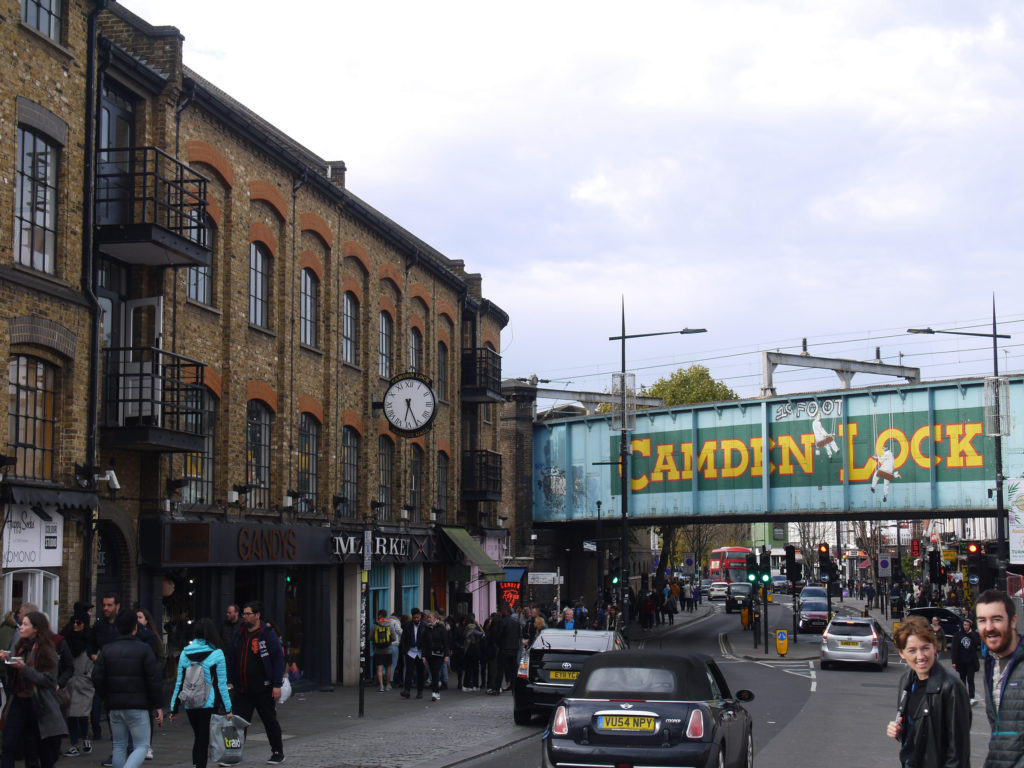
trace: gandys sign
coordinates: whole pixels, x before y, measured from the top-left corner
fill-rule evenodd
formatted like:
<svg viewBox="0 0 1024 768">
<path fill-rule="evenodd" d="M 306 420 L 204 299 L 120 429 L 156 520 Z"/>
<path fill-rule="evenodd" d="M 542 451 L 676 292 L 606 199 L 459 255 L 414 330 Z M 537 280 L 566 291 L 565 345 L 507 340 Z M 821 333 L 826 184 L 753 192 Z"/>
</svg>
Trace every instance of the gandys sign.
<svg viewBox="0 0 1024 768">
<path fill-rule="evenodd" d="M 965 379 L 948 382 L 823 393 L 816 395 L 739 401 L 638 412 L 636 429 L 629 437 L 631 451 L 629 485 L 631 518 L 756 516 L 765 514 L 824 516 L 849 512 L 894 519 L 904 510 L 916 517 L 932 517 L 932 510 L 946 510 L 955 515 L 990 516 L 995 510 L 986 490 L 994 484 L 993 440 L 984 434 L 984 380 Z M 539 424 L 534 427 L 534 517 L 538 522 L 593 519 L 596 499 L 622 495 L 623 481 L 618 465 L 607 463 L 619 454 L 620 433 L 612 430 L 606 416 L 596 416 Z M 1003 473 L 1009 478 L 1024 475 L 1024 443 L 1017 429 L 1003 440 Z M 1010 413 L 1019 413 L 1024 405 L 1024 380 L 1010 383 Z"/>
</svg>

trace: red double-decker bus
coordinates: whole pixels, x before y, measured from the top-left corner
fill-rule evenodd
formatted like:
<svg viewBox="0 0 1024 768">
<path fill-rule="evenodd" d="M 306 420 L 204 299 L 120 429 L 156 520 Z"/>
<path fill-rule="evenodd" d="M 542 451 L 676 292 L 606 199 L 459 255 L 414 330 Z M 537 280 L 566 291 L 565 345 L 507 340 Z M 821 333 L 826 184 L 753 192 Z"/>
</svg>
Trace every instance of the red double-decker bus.
<svg viewBox="0 0 1024 768">
<path fill-rule="evenodd" d="M 741 547 L 723 547 L 712 550 L 710 558 L 709 569 L 709 578 L 713 581 L 736 582 L 745 582 L 747 576 L 746 555 L 752 553 L 751 548 Z"/>
</svg>

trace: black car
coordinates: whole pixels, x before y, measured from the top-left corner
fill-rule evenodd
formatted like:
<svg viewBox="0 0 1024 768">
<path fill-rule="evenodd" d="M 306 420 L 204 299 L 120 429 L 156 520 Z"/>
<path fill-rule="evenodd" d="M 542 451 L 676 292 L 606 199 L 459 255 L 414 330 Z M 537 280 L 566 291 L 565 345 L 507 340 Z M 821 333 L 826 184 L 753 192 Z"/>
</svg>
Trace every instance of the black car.
<svg viewBox="0 0 1024 768">
<path fill-rule="evenodd" d="M 627 643 L 618 631 L 543 629 L 521 657 L 514 691 L 513 716 L 516 724 L 526 725 L 536 713 L 550 711 L 575 683 L 586 659 L 595 654 L 625 648 Z"/>
<path fill-rule="evenodd" d="M 951 642 L 956 633 L 962 628 L 962 616 L 945 607 L 933 606 L 928 607 L 921 607 L 909 609 L 906 613 L 906 617 L 918 616 L 922 617 L 930 624 L 933 616 L 938 616 L 940 625 L 945 633 L 947 644 Z"/>
<path fill-rule="evenodd" d="M 739 582 L 734 582 L 729 584 L 726 596 L 726 612 L 728 613 L 751 607 L 753 590 L 751 583 Z"/>
<path fill-rule="evenodd" d="M 741 703 L 751 701 L 755 695 L 745 689 L 732 694 L 719 667 L 711 657 L 700 654 L 626 650 L 589 657 L 571 693 L 558 703 L 542 736 L 542 765 L 546 768 L 569 766 L 697 766 L 701 768 L 745 768 L 753 764 L 752 719 Z"/>
</svg>

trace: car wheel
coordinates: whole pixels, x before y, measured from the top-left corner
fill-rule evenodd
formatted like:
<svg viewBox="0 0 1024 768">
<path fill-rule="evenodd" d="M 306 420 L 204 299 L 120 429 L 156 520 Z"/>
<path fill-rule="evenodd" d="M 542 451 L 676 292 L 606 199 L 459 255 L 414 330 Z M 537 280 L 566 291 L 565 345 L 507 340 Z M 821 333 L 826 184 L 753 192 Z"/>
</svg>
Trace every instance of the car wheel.
<svg viewBox="0 0 1024 768">
<path fill-rule="evenodd" d="M 515 724 L 520 725 L 529 725 L 532 719 L 534 713 L 530 710 L 525 710 L 513 709 L 513 716 Z"/>
<path fill-rule="evenodd" d="M 831 666 L 831 662 L 824 660 L 822 660 L 820 664 L 821 669 L 824 670 L 829 669 Z"/>
<path fill-rule="evenodd" d="M 752 732 L 748 730 L 746 739 L 745 760 L 743 764 L 743 768 L 753 768 L 753 747 Z"/>
<path fill-rule="evenodd" d="M 725 768 L 724 744 L 720 744 L 718 750 L 718 759 L 716 764 L 718 768 Z"/>
</svg>

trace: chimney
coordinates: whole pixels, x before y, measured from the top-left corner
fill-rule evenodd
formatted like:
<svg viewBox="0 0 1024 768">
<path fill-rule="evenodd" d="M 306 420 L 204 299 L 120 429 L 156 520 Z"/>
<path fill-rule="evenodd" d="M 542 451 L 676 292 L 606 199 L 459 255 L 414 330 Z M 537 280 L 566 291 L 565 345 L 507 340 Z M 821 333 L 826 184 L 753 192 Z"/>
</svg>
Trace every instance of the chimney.
<svg viewBox="0 0 1024 768">
<path fill-rule="evenodd" d="M 327 176 L 334 183 L 341 188 L 345 188 L 345 177 L 347 169 L 344 161 L 329 161 L 327 168 Z"/>
</svg>

